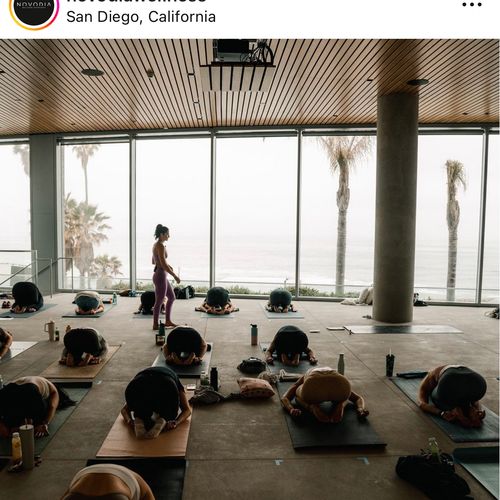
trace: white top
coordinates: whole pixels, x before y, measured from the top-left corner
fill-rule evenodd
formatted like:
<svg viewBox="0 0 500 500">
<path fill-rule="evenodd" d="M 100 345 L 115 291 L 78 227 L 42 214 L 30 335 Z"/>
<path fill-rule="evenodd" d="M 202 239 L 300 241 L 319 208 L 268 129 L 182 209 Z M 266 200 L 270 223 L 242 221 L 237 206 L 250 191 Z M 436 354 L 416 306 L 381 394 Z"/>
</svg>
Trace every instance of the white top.
<svg viewBox="0 0 500 500">
<path fill-rule="evenodd" d="M 17 385 L 21 385 L 31 383 L 37 386 L 43 399 L 48 399 L 50 396 L 50 387 L 49 383 L 45 378 L 36 376 L 28 376 L 22 377 L 14 381 Z"/>
<path fill-rule="evenodd" d="M 70 489 L 74 487 L 79 480 L 86 475 L 94 473 L 101 474 L 111 474 L 117 477 L 125 483 L 131 492 L 130 499 L 133 500 L 140 500 L 141 494 L 140 486 L 132 471 L 122 466 L 113 464 L 95 464 L 82 469 L 75 474 L 70 485 Z"/>
</svg>

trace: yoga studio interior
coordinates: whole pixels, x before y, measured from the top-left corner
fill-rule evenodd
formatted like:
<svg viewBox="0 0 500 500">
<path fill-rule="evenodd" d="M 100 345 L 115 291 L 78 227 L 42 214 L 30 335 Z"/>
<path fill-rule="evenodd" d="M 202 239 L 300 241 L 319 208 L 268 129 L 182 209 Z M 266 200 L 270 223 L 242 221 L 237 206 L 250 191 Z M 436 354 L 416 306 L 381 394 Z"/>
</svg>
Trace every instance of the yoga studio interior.
<svg viewBox="0 0 500 500">
<path fill-rule="evenodd" d="M 33 39 L 0 40 L 0 226 L 0 498 L 7 500 L 112 499 L 226 500 L 417 499 L 498 498 L 500 141 L 499 136 L 499 41 L 491 39 Z M 98 342 L 95 353 L 81 338 Z"/>
</svg>

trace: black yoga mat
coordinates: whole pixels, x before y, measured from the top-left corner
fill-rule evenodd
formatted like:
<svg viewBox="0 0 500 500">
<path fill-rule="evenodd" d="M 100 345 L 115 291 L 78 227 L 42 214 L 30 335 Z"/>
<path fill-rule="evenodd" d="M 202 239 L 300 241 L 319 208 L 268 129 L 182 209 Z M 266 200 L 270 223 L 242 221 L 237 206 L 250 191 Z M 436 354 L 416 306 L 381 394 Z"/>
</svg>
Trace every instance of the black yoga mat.
<svg viewBox="0 0 500 500">
<path fill-rule="evenodd" d="M 464 333 L 453 326 L 445 325 L 345 325 L 344 327 L 350 334 L 362 334 L 366 333 L 377 334 L 437 334 Z"/>
<path fill-rule="evenodd" d="M 272 312 L 267 310 L 265 305 L 261 303 L 261 307 L 262 307 L 265 314 L 268 319 L 280 319 L 284 320 L 291 319 L 304 319 L 304 318 L 303 314 L 298 311 L 293 312 L 293 311 L 288 312 L 284 313 L 280 313 Z"/>
<path fill-rule="evenodd" d="M 13 313 L 9 310 L 0 314 L 0 318 L 4 318 L 23 319 L 30 318 L 42 312 L 55 306 L 56 306 L 56 304 L 50 303 L 46 303 L 37 311 L 33 312 L 21 313 L 19 314 Z"/>
<path fill-rule="evenodd" d="M 438 416 L 427 414 L 454 442 L 478 442 L 499 441 L 499 420 L 497 415 L 487 408 L 483 406 L 484 410 L 487 412 L 481 428 L 464 428 L 457 424 L 449 422 Z M 415 403 L 418 404 L 418 392 L 421 381 L 419 378 L 407 379 L 396 377 L 391 381 L 407 396 Z"/>
<path fill-rule="evenodd" d="M 305 373 L 308 369 L 319 365 L 311 365 L 306 354 L 302 353 L 299 364 L 298 366 L 292 366 L 286 365 L 278 361 L 276 350 L 273 354 L 274 365 L 267 364 L 268 370 L 272 373 L 278 373 L 282 369 L 289 373 L 301 374 Z M 260 346 L 263 352 L 265 353 L 269 347 L 270 343 L 261 342 Z"/>
<path fill-rule="evenodd" d="M 454 460 L 461 465 L 486 489 L 496 498 L 499 499 L 499 446 L 494 447 L 488 447 L 458 448 L 453 451 Z"/>
<path fill-rule="evenodd" d="M 213 343 L 208 343 L 208 347 L 207 351 L 202 359 L 201 364 L 197 365 L 182 366 L 171 364 L 167 364 L 165 360 L 164 354 L 161 352 L 156 358 L 152 365 L 153 366 L 167 366 L 177 373 L 178 377 L 191 378 L 200 378 L 202 370 L 209 373 L 210 363 L 213 347 Z"/>
<path fill-rule="evenodd" d="M 314 416 L 304 410 L 299 418 L 291 417 L 287 411 L 285 417 L 288 429 L 292 442 L 293 448 L 332 447 L 343 447 L 358 446 L 362 447 L 377 446 L 386 446 L 385 442 L 374 430 L 369 421 L 369 417 L 366 419 L 359 419 L 356 412 L 354 404 L 348 404 L 345 409 L 343 418 L 341 422 L 337 424 L 327 424 L 318 422 Z M 278 391 L 281 397 L 292 384 L 283 382 L 277 384 Z M 327 411 L 330 403 L 321 406 Z"/>
<path fill-rule="evenodd" d="M 104 311 L 100 313 L 92 315 L 90 314 L 86 315 L 82 314 L 76 314 L 75 310 L 72 311 L 62 315 L 63 318 L 76 318 L 91 319 L 98 318 L 105 314 L 115 306 L 117 304 L 104 304 Z"/>
<path fill-rule="evenodd" d="M 91 388 L 91 383 L 76 383 L 72 384 L 68 383 L 57 383 L 58 386 L 62 386 L 72 400 L 76 402 L 76 405 L 57 410 L 54 418 L 49 425 L 49 436 L 39 438 L 35 438 L 35 454 L 41 454 L 50 441 L 69 417 Z M 11 457 L 11 438 L 0 438 L 0 457 Z"/>
<path fill-rule="evenodd" d="M 126 467 L 140 475 L 150 487 L 156 500 L 182 500 L 182 496 L 186 466 L 186 461 L 182 459 L 154 458 L 134 459 L 130 458 L 120 459 L 109 459 L 91 459 L 87 461 L 87 466 L 104 463 L 116 464 Z"/>
<path fill-rule="evenodd" d="M 37 342 L 19 341 L 13 341 L 13 342 L 10 348 L 7 352 L 2 358 L 1 362 L 7 361 L 11 359 L 32 347 L 37 344 Z"/>
</svg>

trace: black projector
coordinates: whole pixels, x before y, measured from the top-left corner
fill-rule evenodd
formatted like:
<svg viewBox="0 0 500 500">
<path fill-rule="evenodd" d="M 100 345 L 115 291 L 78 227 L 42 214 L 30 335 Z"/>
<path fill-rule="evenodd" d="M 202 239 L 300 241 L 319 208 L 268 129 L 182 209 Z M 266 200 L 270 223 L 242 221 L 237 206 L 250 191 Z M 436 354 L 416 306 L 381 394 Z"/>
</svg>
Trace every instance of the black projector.
<svg viewBox="0 0 500 500">
<path fill-rule="evenodd" d="M 241 62 L 245 60 L 250 52 L 250 41 L 247 39 L 220 39 L 214 41 L 214 57 L 215 61 L 224 62 Z"/>
</svg>

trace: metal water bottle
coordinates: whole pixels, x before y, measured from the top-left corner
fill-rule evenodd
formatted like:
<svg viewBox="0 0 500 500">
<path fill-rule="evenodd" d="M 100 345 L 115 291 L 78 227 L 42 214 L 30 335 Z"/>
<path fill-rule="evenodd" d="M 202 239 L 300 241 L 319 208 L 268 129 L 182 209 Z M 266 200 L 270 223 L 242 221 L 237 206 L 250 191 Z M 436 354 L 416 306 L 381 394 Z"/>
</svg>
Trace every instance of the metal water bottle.
<svg viewBox="0 0 500 500">
<path fill-rule="evenodd" d="M 337 370 L 339 374 L 344 375 L 345 371 L 345 364 L 344 357 L 344 353 L 340 353 L 339 355 L 338 366 Z"/>
<path fill-rule="evenodd" d="M 59 329 L 56 328 L 55 330 L 54 337 L 55 341 L 59 341 L 60 340 L 60 336 Z"/>
<path fill-rule="evenodd" d="M 160 321 L 159 326 L 158 335 L 164 337 L 165 335 L 165 324 Z"/>
<path fill-rule="evenodd" d="M 258 343 L 258 328 L 256 324 L 251 324 L 251 344 L 252 346 L 256 346 Z"/>
<path fill-rule="evenodd" d="M 211 385 L 213 389 L 217 391 L 218 389 L 218 372 L 217 367 L 212 367 L 210 373 L 210 387 Z"/>
<path fill-rule="evenodd" d="M 117 304 L 117 296 L 116 292 L 113 292 L 112 300 L 112 304 Z"/>
</svg>

